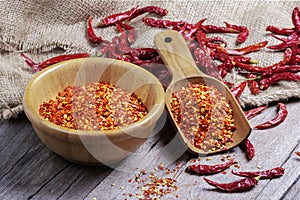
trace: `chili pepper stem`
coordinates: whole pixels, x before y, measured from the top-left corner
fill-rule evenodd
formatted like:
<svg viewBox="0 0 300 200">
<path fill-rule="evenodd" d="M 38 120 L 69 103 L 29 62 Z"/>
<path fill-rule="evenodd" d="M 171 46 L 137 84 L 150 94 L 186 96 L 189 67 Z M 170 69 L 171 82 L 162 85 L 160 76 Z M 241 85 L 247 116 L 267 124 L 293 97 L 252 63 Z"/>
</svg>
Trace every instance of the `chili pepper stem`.
<svg viewBox="0 0 300 200">
<path fill-rule="evenodd" d="M 260 80 L 261 78 L 261 76 L 258 76 L 254 78 L 246 78 L 241 80 L 248 80 L 246 81 L 251 80 L 249 81 L 254 80 Z"/>
<path fill-rule="evenodd" d="M 21 56 L 30 67 L 35 71 L 39 70 L 38 69 L 38 64 L 33 61 L 33 60 L 28 57 L 23 53 L 21 53 Z"/>
<path fill-rule="evenodd" d="M 259 62 L 259 60 L 255 59 L 250 59 L 249 63 L 252 64 L 258 64 Z"/>
<path fill-rule="evenodd" d="M 190 172 L 191 170 L 189 165 L 185 170 L 186 172 Z"/>
<path fill-rule="evenodd" d="M 259 181 L 261 177 L 262 176 L 259 176 L 255 177 L 256 180 Z"/>
</svg>

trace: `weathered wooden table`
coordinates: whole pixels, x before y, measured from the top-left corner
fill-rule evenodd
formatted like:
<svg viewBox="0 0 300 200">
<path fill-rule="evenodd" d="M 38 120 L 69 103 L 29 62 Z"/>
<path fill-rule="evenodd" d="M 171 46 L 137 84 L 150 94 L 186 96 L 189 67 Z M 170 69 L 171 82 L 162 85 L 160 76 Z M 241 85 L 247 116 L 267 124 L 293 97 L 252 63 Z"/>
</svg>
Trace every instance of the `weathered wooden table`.
<svg viewBox="0 0 300 200">
<path fill-rule="evenodd" d="M 36 135 L 25 115 L 21 114 L 18 118 L 0 122 L 0 199 L 90 199 L 105 199 L 136 199 L 144 190 L 143 186 L 150 182 L 149 176 L 153 175 L 157 178 L 163 178 L 170 177 L 176 181 L 169 194 L 164 195 L 159 199 L 300 199 L 300 157 L 296 157 L 295 151 L 300 151 L 300 133 L 299 128 L 300 104 L 298 100 L 291 100 L 286 103 L 289 113 L 285 122 L 274 128 L 265 130 L 253 130 L 249 138 L 256 147 L 256 154 L 253 160 L 248 161 L 241 147 L 237 147 L 227 153 L 203 157 L 197 162 L 209 164 L 223 163 L 222 158 L 229 156 L 239 162 L 240 168 L 232 166 L 223 173 L 207 176 L 200 176 L 185 172 L 185 168 L 189 165 L 191 160 L 198 158 L 186 152 L 177 140 L 176 133 L 168 121 L 160 132 L 154 133 L 138 151 L 117 166 L 82 166 L 68 162 L 52 152 L 44 146 Z M 202 177 L 206 177 L 219 182 L 231 182 L 242 178 L 231 174 L 231 170 L 240 171 L 252 171 L 268 169 L 282 165 L 285 169 L 285 174 L 279 178 L 268 180 L 261 180 L 252 190 L 239 193 L 226 193 L 218 191 L 204 181 Z M 278 110 L 275 103 L 258 116 L 249 121 L 252 126 L 273 118 Z M 164 164 L 170 170 L 170 174 L 158 168 L 160 163 Z M 147 173 L 141 174 L 143 168 Z"/>
</svg>

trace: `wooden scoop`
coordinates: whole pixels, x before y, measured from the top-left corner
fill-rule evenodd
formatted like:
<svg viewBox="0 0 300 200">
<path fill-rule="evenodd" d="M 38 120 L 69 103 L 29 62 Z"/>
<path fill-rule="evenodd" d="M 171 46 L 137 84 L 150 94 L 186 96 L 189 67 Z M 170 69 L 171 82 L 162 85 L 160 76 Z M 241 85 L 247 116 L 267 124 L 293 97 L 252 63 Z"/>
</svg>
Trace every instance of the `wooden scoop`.
<svg viewBox="0 0 300 200">
<path fill-rule="evenodd" d="M 160 32 L 156 35 L 154 41 L 158 51 L 164 62 L 167 65 L 168 69 L 173 76 L 172 81 L 166 91 L 166 103 L 170 116 L 182 138 L 184 142 L 192 153 L 197 154 L 210 154 L 219 152 L 233 148 L 245 140 L 249 135 L 251 131 L 251 128 L 246 117 L 245 117 L 244 113 L 236 99 L 226 85 L 222 82 L 212 77 L 205 74 L 198 69 L 183 37 L 176 31 L 169 30 Z M 217 88 L 220 93 L 225 96 L 227 102 L 229 102 L 232 108 L 233 112 L 234 125 L 236 129 L 233 133 L 232 142 L 228 142 L 226 145 L 226 149 L 211 149 L 207 151 L 194 146 L 186 137 L 175 120 L 175 119 L 171 111 L 170 101 L 172 97 L 172 93 L 177 91 L 188 84 L 189 82 L 196 83 L 202 83 Z"/>
</svg>

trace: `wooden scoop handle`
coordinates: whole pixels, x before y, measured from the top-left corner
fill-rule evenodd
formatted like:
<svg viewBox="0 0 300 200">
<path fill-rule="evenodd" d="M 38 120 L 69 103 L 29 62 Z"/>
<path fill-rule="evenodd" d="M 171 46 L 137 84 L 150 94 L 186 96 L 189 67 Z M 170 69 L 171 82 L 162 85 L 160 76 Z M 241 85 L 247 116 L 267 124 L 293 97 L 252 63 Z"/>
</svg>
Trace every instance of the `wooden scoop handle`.
<svg viewBox="0 0 300 200">
<path fill-rule="evenodd" d="M 169 70 L 173 77 L 172 82 L 173 83 L 184 78 L 189 77 L 196 76 L 207 77 L 207 75 L 200 71 L 196 65 L 188 47 L 187 46 L 185 41 L 181 34 L 176 31 L 171 30 L 167 30 L 159 33 L 155 36 L 154 41 L 155 45 L 161 56 L 164 62 L 167 66 Z"/>
</svg>

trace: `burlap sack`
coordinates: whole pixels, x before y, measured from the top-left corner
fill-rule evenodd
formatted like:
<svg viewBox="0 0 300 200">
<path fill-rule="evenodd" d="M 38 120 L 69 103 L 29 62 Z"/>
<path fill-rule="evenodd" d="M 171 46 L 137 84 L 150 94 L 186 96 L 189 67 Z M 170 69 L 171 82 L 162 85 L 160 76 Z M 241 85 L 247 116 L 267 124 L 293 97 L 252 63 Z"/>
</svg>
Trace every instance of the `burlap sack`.
<svg viewBox="0 0 300 200">
<path fill-rule="evenodd" d="M 235 1 L 231 0 L 217 1 L 181 1 L 177 0 L 171 1 L 153 1 L 149 0 L 137 1 L 124 1 L 84 0 L 80 1 L 74 0 L 25 0 L 21 1 L 7 0 L 0 3 L 0 73 L 0 119 L 7 119 L 22 112 L 22 97 L 25 86 L 34 73 L 20 57 L 20 52 L 24 52 L 38 62 L 54 56 L 68 52 L 93 52 L 96 48 L 86 39 L 86 21 L 90 15 L 94 16 L 95 23 L 106 15 L 127 10 L 136 5 L 144 6 L 149 5 L 157 5 L 166 8 L 169 12 L 165 19 L 180 20 L 194 23 L 203 18 L 207 18 L 206 24 L 221 25 L 226 21 L 233 24 L 244 25 L 248 27 L 250 31 L 249 39 L 239 47 L 245 46 L 266 40 L 271 44 L 275 44 L 279 42 L 267 35 L 265 28 L 269 25 L 274 25 L 280 27 L 292 27 L 291 14 L 294 7 L 299 6 L 299 2 L 295 1 Z M 300 96 L 299 82 L 283 82 L 255 96 L 251 95 L 247 87 L 240 100 L 243 107 L 248 105 L 255 106 L 267 103 Z M 282 52 L 276 53 L 265 49 L 259 52 L 249 54 L 252 58 L 260 60 L 260 66 L 272 65 L 282 59 Z M 113 28 L 96 29 L 96 33 L 107 39 L 111 39 L 115 32 Z M 146 38 L 141 36 L 139 44 L 146 46 L 153 46 L 153 35 L 149 34 Z M 236 35 L 226 35 L 221 35 L 227 40 L 230 47 L 235 47 Z M 143 27 L 140 18 L 131 23 L 136 27 Z M 234 79 L 239 82 L 239 77 L 234 73 L 229 75 L 227 79 Z"/>
</svg>

